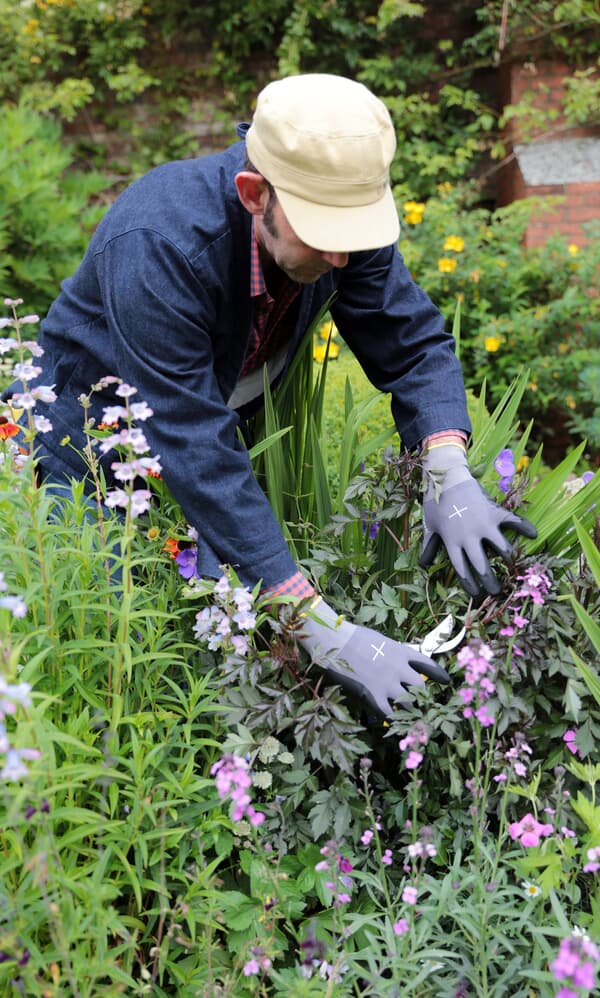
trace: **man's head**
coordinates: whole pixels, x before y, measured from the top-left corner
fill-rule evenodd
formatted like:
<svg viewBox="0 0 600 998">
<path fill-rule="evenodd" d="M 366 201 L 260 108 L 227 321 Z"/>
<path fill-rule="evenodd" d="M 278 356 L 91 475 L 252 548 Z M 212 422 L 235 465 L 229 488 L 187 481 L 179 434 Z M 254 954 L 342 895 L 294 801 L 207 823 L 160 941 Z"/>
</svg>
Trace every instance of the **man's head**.
<svg viewBox="0 0 600 998">
<path fill-rule="evenodd" d="M 399 233 L 398 217 L 389 185 L 389 169 L 396 143 L 393 126 L 385 105 L 361 84 L 346 78 L 325 74 L 309 74 L 290 77 L 271 83 L 259 94 L 255 113 L 246 137 L 248 155 L 259 172 L 274 189 L 279 204 L 294 233 L 304 245 L 326 253 L 341 254 L 389 245 L 397 240 Z"/>
</svg>

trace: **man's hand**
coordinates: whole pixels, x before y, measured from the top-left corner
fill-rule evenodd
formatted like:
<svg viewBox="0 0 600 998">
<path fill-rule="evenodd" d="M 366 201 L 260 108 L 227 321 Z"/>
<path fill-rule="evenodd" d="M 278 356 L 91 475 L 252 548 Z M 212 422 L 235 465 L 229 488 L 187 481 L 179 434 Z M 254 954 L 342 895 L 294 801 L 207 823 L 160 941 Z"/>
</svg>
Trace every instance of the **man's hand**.
<svg viewBox="0 0 600 998">
<path fill-rule="evenodd" d="M 369 628 L 352 624 L 340 618 L 328 604 L 321 599 L 311 615 L 306 617 L 298 639 L 316 663 L 326 671 L 333 681 L 349 692 L 366 701 L 370 708 L 382 715 L 389 716 L 394 712 L 389 702 L 411 702 L 412 687 L 424 687 L 424 676 L 442 683 L 449 683 L 449 677 L 445 670 L 431 659 L 409 645 L 392 640 Z"/>
<path fill-rule="evenodd" d="M 450 560 L 466 592 L 472 596 L 478 596 L 482 588 L 489 594 L 498 594 L 501 586 L 491 567 L 484 544 L 506 560 L 512 555 L 512 547 L 501 530 L 507 527 L 528 538 L 537 537 L 536 528 L 527 520 L 497 505 L 473 477 L 468 466 L 466 454 L 462 447 L 453 444 L 434 447 L 426 453 L 423 459 L 425 493 L 423 507 L 424 532 L 422 552 L 419 563 L 423 568 L 431 564 L 442 542 L 445 546 Z"/>
</svg>

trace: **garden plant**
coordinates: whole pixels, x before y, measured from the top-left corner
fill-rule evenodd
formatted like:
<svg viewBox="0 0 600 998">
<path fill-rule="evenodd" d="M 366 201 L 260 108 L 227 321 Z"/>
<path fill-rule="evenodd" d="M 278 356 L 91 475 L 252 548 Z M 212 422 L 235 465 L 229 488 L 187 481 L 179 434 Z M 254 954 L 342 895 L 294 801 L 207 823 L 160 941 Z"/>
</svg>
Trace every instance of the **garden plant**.
<svg viewBox="0 0 600 998">
<path fill-rule="evenodd" d="M 367 405 L 346 388 L 347 430 L 333 484 L 328 476 L 322 424 L 330 359 L 315 369 L 310 336 L 287 385 L 267 399 L 264 421 L 255 424 L 252 456 L 300 562 L 338 610 L 416 644 L 449 614 L 466 630 L 461 646 L 444 658 L 452 683 L 443 689 L 430 683 L 385 723 L 330 684 L 294 641 L 307 608 L 243 588 L 229 565 L 217 581 L 199 577 L 193 536 L 160 478 L 160 460 L 145 451 L 143 425 L 153 414 L 132 385 L 119 385 L 122 405 L 105 412 L 106 428 L 86 423 L 87 395 L 80 398 L 96 495 L 90 501 L 77 481 L 63 495 L 36 484 L 33 433 L 46 429 L 35 408 L 37 398 L 52 399 L 51 385 L 27 391 L 36 361 L 35 316 L 8 299 L 0 343 L 11 374 L 23 383 L 1 421 L 2 809 L 0 984 L 8 995 L 326 995 L 503 996 L 579 998 L 595 993 L 600 965 L 600 812 L 596 743 L 600 732 L 598 511 L 600 474 L 582 471 L 583 444 L 549 471 L 539 449 L 528 456 L 531 426 L 520 427 L 518 412 L 528 371 L 488 410 L 485 384 L 473 404 L 472 465 L 509 508 L 523 508 L 538 527 L 538 538 L 518 546 L 498 596 L 469 601 L 443 559 L 427 570 L 419 569 L 421 475 L 418 459 L 390 443 L 386 429 L 366 439 L 355 434 Z M 96 470 L 98 451 L 114 453 L 122 487 L 106 492 Z M 305 405 L 290 429 L 291 384 Z M 16 408 L 30 429 L 17 435 Z"/>
<path fill-rule="evenodd" d="M 446 27 L 429 30 L 438 5 L 391 0 L 214 1 L 163 0 L 0 0 L 0 302 L 0 382 L 22 382 L 12 405 L 0 409 L 0 994 L 30 998 L 369 996 L 387 998 L 592 998 L 600 989 L 600 471 L 599 232 L 593 224 L 577 243 L 552 236 L 541 250 L 522 245 L 528 218 L 556 203 L 527 199 L 498 210 L 489 191 L 507 154 L 504 127 L 522 142 L 600 121 L 596 0 L 460 0 Z M 268 78 L 325 69 L 361 80 L 387 102 L 400 142 L 391 174 L 402 225 L 400 248 L 411 271 L 454 327 L 466 380 L 473 428 L 469 462 L 490 494 L 536 523 L 538 538 L 517 543 L 512 560 L 495 566 L 503 585 L 498 596 L 469 600 L 445 558 L 420 568 L 422 468 L 396 437 L 386 400 L 364 383 L 325 311 L 308 335 L 287 376 L 249 426 L 251 460 L 298 564 L 339 614 L 415 645 L 450 616 L 462 642 L 440 658 L 452 681 L 445 687 L 429 682 L 385 721 L 342 693 L 296 642 L 310 607 L 245 589 L 229 564 L 217 580 L 200 576 L 194 534 L 161 478 L 160 456 L 148 453 L 143 426 L 153 413 L 133 385 L 119 384 L 119 401 L 97 427 L 87 413 L 101 382 L 80 399 L 93 496 L 77 481 L 63 490 L 40 485 L 34 437 L 48 428 L 35 403 L 53 400 L 53 385 L 29 390 L 39 354 L 36 326 L 81 255 L 93 228 L 120 187 L 158 162 L 199 153 L 198 93 L 206 94 L 226 145 Z M 568 59 L 562 106 L 542 109 L 528 92 L 515 104 L 500 108 L 490 81 L 510 59 Z M 99 453 L 113 454 L 121 487 L 107 490 L 97 466 Z"/>
</svg>

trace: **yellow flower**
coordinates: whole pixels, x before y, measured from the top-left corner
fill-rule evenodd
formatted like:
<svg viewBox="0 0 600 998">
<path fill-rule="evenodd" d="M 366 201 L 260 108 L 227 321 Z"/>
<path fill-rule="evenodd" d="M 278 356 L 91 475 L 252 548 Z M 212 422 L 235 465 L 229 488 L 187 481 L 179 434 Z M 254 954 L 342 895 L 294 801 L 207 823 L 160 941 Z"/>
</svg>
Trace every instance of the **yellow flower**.
<svg viewBox="0 0 600 998">
<path fill-rule="evenodd" d="M 499 259 L 495 260 L 499 267 L 504 268 L 508 267 L 507 266 L 507 262 L 504 260 L 499 258 Z"/>
<path fill-rule="evenodd" d="M 160 531 L 158 527 L 154 526 L 148 529 L 146 536 L 149 540 L 156 540 L 160 535 Z"/>
<path fill-rule="evenodd" d="M 565 400 L 567 405 L 570 409 L 575 409 L 576 407 L 576 403 L 572 396 L 567 396 Z"/>
<path fill-rule="evenodd" d="M 538 385 L 535 381 L 531 381 L 528 386 L 530 390 L 534 391 L 538 391 Z"/>
<path fill-rule="evenodd" d="M 464 239 L 458 236 L 450 235 L 445 240 L 443 247 L 444 250 L 460 253 L 464 250 L 465 244 Z"/>
<path fill-rule="evenodd" d="M 522 471 L 528 467 L 530 462 L 529 456 L 523 455 L 519 460 L 517 466 L 517 471 Z"/>
<path fill-rule="evenodd" d="M 313 347 L 313 359 L 318 363 L 323 363 L 327 354 L 328 348 L 328 344 L 324 342 L 322 343 L 315 343 Z M 341 348 L 333 342 L 329 342 L 329 359 L 336 359 Z"/>
<path fill-rule="evenodd" d="M 486 351 L 491 353 L 499 350 L 501 344 L 501 340 L 494 336 L 489 336 L 484 339 L 484 344 Z"/>
<path fill-rule="evenodd" d="M 558 347 L 559 353 L 563 354 L 569 351 L 570 347 L 569 343 L 563 342 L 561 342 Z"/>
<path fill-rule="evenodd" d="M 481 276 L 481 272 L 479 269 L 475 269 L 469 273 L 469 278 L 472 282 L 477 283 L 479 282 Z"/>
<path fill-rule="evenodd" d="M 452 273 L 456 269 L 457 263 L 455 259 L 446 257 L 442 257 L 438 259 L 438 268 L 440 272 L 445 273 Z"/>
<path fill-rule="evenodd" d="M 318 331 L 320 338 L 324 340 L 328 340 L 330 336 L 333 340 L 338 334 L 338 330 L 332 320 L 327 320 L 320 326 Z"/>
<path fill-rule="evenodd" d="M 38 64 L 41 63 L 41 58 L 38 56 L 35 55 L 31 56 L 29 61 L 34 64 Z"/>
<path fill-rule="evenodd" d="M 39 20 L 35 18 L 31 18 L 26 24 L 23 28 L 24 33 L 33 35 L 37 30 L 39 26 Z"/>
<path fill-rule="evenodd" d="M 405 220 L 406 224 L 417 225 L 422 222 L 425 209 L 425 204 L 411 200 L 404 203 Z"/>
<path fill-rule="evenodd" d="M 579 247 L 577 244 L 573 243 L 566 248 L 571 256 L 575 257 L 579 252 Z"/>
<path fill-rule="evenodd" d="M 452 184 L 447 181 L 437 184 L 437 189 L 439 193 L 443 195 L 449 193 L 452 189 Z"/>
</svg>

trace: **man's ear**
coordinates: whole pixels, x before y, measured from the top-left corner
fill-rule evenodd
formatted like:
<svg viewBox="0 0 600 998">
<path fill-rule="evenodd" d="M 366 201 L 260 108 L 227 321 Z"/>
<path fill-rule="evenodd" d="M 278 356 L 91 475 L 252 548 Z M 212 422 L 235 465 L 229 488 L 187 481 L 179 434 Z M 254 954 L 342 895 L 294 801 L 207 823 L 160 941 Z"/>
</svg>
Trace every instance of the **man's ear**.
<svg viewBox="0 0 600 998">
<path fill-rule="evenodd" d="M 267 206 L 269 199 L 269 191 L 267 183 L 264 177 L 260 174 L 248 171 L 242 171 L 235 176 L 234 180 L 240 201 L 247 211 L 254 215 L 259 215 L 263 214 Z"/>
</svg>

